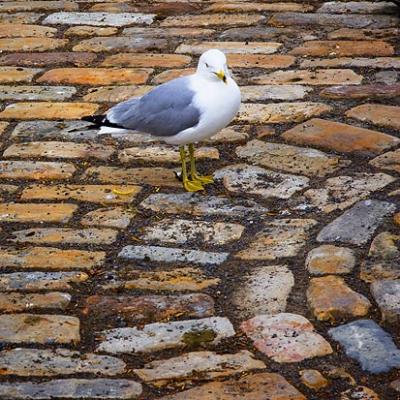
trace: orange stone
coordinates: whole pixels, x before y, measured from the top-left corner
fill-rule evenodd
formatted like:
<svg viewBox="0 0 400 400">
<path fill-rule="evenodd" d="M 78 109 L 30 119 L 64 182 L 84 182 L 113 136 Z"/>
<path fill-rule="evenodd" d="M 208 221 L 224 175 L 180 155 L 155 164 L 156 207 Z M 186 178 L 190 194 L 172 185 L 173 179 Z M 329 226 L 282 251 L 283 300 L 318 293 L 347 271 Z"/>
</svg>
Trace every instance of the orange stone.
<svg viewBox="0 0 400 400">
<path fill-rule="evenodd" d="M 219 2 L 213 4 L 204 10 L 207 12 L 224 12 L 222 13 L 231 12 L 305 12 L 313 10 L 313 6 L 305 4 L 291 2 L 289 3 L 268 3 L 270 4 L 262 3 L 255 3 L 251 2 L 245 3 L 235 2 L 229 3 Z"/>
<path fill-rule="evenodd" d="M 224 25 L 225 26 L 245 26 L 254 25 L 264 20 L 264 16 L 257 14 L 204 14 L 200 15 L 189 15 L 169 17 L 162 21 L 160 26 L 165 27 L 194 27 L 199 26 L 203 27 Z"/>
<path fill-rule="evenodd" d="M 27 82 L 31 82 L 34 76 L 43 70 L 39 69 L 14 67 L 0 67 L 0 83 L 10 83 Z"/>
<path fill-rule="evenodd" d="M 88 102 L 109 103 L 115 103 L 123 101 L 136 96 L 142 96 L 154 87 L 146 85 L 141 86 L 131 85 L 126 86 L 109 86 L 90 88 L 87 93 L 83 98 L 83 100 Z"/>
<path fill-rule="evenodd" d="M 16 38 L 35 37 L 53 37 L 57 32 L 58 29 L 46 26 L 25 24 L 11 23 L 0 23 L 0 38 L 4 37 L 7 38 L 18 37 Z"/>
<path fill-rule="evenodd" d="M 250 54 L 227 54 L 228 63 L 230 67 L 243 68 L 263 68 L 268 69 L 283 68 L 287 68 L 292 65 L 296 61 L 295 57 L 287 55 L 272 55 Z"/>
<path fill-rule="evenodd" d="M 347 117 L 354 118 L 364 122 L 365 121 L 370 122 L 376 125 L 381 126 L 387 127 L 395 129 L 400 129 L 400 106 L 392 106 L 377 104 L 362 104 L 364 105 L 357 106 L 347 111 L 346 114 Z"/>
<path fill-rule="evenodd" d="M 0 39 L 0 51 L 22 51 L 26 52 L 39 51 L 39 52 L 53 50 L 61 48 L 67 45 L 69 41 L 66 39 L 58 39 L 42 37 L 25 37 L 23 38 L 18 38 Z"/>
<path fill-rule="evenodd" d="M 150 67 L 154 68 L 158 67 L 165 68 L 172 68 L 183 67 L 187 65 L 192 61 L 191 57 L 183 55 L 175 54 L 144 54 L 124 53 L 109 56 L 103 61 L 102 66 L 112 66 L 135 67 Z"/>
<path fill-rule="evenodd" d="M 157 75 L 152 79 L 152 83 L 156 85 L 158 85 L 166 82 L 179 77 L 191 75 L 191 74 L 195 73 L 196 69 L 194 68 L 188 68 L 186 69 L 173 69 L 165 71 Z"/>
<path fill-rule="evenodd" d="M 99 36 L 109 36 L 114 35 L 118 32 L 118 28 L 114 27 L 106 27 L 84 26 L 73 26 L 64 31 L 64 36 L 69 37 L 78 36 L 82 37 Z"/>
<path fill-rule="evenodd" d="M 72 177 L 76 170 L 73 164 L 66 163 L 33 161 L 0 161 L 0 178 L 7 179 L 18 179 L 39 180 L 68 179 Z"/>
</svg>

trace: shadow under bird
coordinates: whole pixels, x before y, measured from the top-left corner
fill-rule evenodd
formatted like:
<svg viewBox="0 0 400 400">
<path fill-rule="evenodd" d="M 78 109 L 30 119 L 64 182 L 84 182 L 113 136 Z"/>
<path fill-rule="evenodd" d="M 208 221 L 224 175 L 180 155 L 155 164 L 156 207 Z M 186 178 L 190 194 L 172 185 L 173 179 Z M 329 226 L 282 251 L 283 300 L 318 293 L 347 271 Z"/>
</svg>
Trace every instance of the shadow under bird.
<svg viewBox="0 0 400 400">
<path fill-rule="evenodd" d="M 196 168 L 194 149 L 194 143 L 210 138 L 231 122 L 239 110 L 241 99 L 239 87 L 232 78 L 228 69 L 226 57 L 222 52 L 216 49 L 212 49 L 203 53 L 199 60 L 196 72 L 191 75 L 175 79 L 156 87 L 141 97 L 135 97 L 114 106 L 103 115 L 84 116 L 83 120 L 94 123 L 97 127 L 101 127 L 99 134 L 110 133 L 110 128 L 137 131 L 149 134 L 169 144 L 179 145 L 182 168 L 182 180 L 185 190 L 192 192 L 203 190 L 205 184 L 213 183 L 212 177 L 199 175 Z M 189 169 L 186 163 L 189 156 Z"/>
</svg>

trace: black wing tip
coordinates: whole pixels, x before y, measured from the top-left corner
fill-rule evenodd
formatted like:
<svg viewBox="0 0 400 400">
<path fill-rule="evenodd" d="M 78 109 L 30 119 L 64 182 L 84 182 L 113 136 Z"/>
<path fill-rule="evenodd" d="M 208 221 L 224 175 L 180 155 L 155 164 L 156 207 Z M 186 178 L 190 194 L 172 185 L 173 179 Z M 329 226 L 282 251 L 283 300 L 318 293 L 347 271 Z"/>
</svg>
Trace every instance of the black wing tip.
<svg viewBox="0 0 400 400">
<path fill-rule="evenodd" d="M 107 127 L 124 128 L 123 126 L 110 122 L 107 118 L 106 115 L 92 115 L 88 116 L 85 116 L 80 119 L 82 120 L 94 124 L 96 128 L 99 128 L 105 126 Z"/>
</svg>

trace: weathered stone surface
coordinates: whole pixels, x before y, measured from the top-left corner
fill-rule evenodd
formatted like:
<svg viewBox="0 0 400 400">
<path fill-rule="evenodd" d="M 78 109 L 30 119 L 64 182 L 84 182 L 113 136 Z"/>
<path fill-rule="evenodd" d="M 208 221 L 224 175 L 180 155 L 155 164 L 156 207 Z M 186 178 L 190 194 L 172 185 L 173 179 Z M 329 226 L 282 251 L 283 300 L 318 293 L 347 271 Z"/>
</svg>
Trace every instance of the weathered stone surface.
<svg viewBox="0 0 400 400">
<path fill-rule="evenodd" d="M 58 185 L 54 186 L 36 185 L 25 188 L 21 195 L 21 199 L 26 200 L 42 199 L 43 200 L 73 200 L 91 202 L 105 204 L 122 204 L 131 203 L 139 192 L 140 192 L 141 188 L 137 186 L 129 185 L 118 186 L 114 185 Z"/>
<path fill-rule="evenodd" d="M 359 386 L 352 388 L 345 391 L 341 393 L 341 395 L 340 400 L 380 400 L 380 397 L 372 390 L 364 386 Z"/>
<path fill-rule="evenodd" d="M 64 47 L 70 42 L 66 39 L 60 39 L 40 37 L 41 38 L 27 37 L 22 38 L 14 38 L 0 39 L 0 51 L 9 51 L 13 52 L 20 51 L 24 52 L 37 51 L 39 52 L 59 49 Z"/>
<path fill-rule="evenodd" d="M 56 0 L 48 1 L 43 1 L 38 0 L 34 1 L 4 1 L 0 6 L 0 12 L 10 12 L 42 10 L 50 11 L 51 10 L 61 10 L 71 11 L 76 10 L 80 7 L 75 2 L 69 1 L 54 1 Z"/>
<path fill-rule="evenodd" d="M 272 85 L 291 84 L 323 85 L 359 85 L 362 81 L 363 77 L 348 69 L 322 69 L 313 71 L 309 70 L 278 71 L 263 75 L 259 75 L 251 79 L 251 81 L 257 84 L 268 84 Z"/>
<path fill-rule="evenodd" d="M 380 309 L 383 321 L 393 324 L 396 324 L 400 322 L 400 280 L 394 280 L 387 279 L 383 280 L 374 281 L 371 285 L 371 292 L 374 298 Z"/>
<path fill-rule="evenodd" d="M 273 197 L 283 199 L 288 199 L 295 193 L 307 187 L 309 179 L 305 177 L 292 175 L 288 175 L 245 164 L 236 164 L 216 171 L 214 174 L 214 179 L 222 179 L 224 185 L 227 190 L 236 193 L 248 193 L 260 195 L 265 198 L 269 198 Z"/>
<path fill-rule="evenodd" d="M 0 13 L 0 22 L 3 23 L 8 23 L 29 24 L 35 23 L 45 15 L 43 14 L 31 12 L 21 12 L 19 13 L 15 13 L 11 14 L 7 13 Z"/>
<path fill-rule="evenodd" d="M 245 26 L 254 25 L 265 20 L 265 17 L 259 14 L 222 14 L 214 13 L 216 14 L 187 15 L 167 18 L 161 22 L 160 26 L 165 27 L 199 27 L 218 26 L 223 25 L 228 26 L 232 25 L 239 26 Z"/>
<path fill-rule="evenodd" d="M 0 293 L 0 311 L 9 313 L 12 312 L 27 311 L 39 309 L 66 309 L 71 300 L 71 295 L 67 293 L 53 292 L 42 294 L 26 294 L 11 292 L 7 293 Z M 0 368 L 3 375 L 4 372 L 1 364 L 2 360 L 0 354 Z"/>
<path fill-rule="evenodd" d="M 291 173 L 315 176 L 324 176 L 335 171 L 340 168 L 349 164 L 350 162 L 342 159 L 337 156 L 330 156 L 318 150 L 298 147 L 275 143 L 270 143 L 257 140 L 252 140 L 245 145 L 237 148 L 236 153 L 239 157 L 244 158 L 253 163 L 266 167 L 280 170 Z"/>
<path fill-rule="evenodd" d="M 301 55 L 312 56 L 335 56 L 339 57 L 348 56 L 390 56 L 394 54 L 394 48 L 389 44 L 383 41 L 357 41 L 356 43 L 353 41 L 317 41 L 310 41 L 306 42 L 301 46 L 295 48 L 289 53 L 297 56 Z"/>
<path fill-rule="evenodd" d="M 239 240 L 244 230 L 244 226 L 237 224 L 219 222 L 195 221 L 180 219 L 165 219 L 145 227 L 141 231 L 141 238 L 146 241 L 152 241 L 164 243 L 183 244 L 194 241 L 196 244 L 205 243 L 216 245 L 223 245 L 232 241 Z"/>
<path fill-rule="evenodd" d="M 251 242 L 249 246 L 235 255 L 237 257 L 244 260 L 273 260 L 284 257 L 293 257 L 297 255 L 305 244 L 308 237 L 308 233 L 317 222 L 311 219 L 282 219 L 264 223 L 264 229 L 255 235 L 255 240 Z"/>
<path fill-rule="evenodd" d="M 322 388 L 328 386 L 329 382 L 318 370 L 310 369 L 305 369 L 307 370 L 302 370 L 299 372 L 302 383 L 309 388 L 314 390 L 318 390 Z"/>
<path fill-rule="evenodd" d="M 397 37 L 399 33 L 399 28 L 375 29 L 357 29 L 345 28 L 341 28 L 328 33 L 327 38 L 332 40 L 341 39 L 357 40 L 374 39 L 391 39 Z M 368 4 L 373 4 L 372 2 Z"/>
<path fill-rule="evenodd" d="M 281 400 L 285 399 L 290 400 L 305 400 L 306 398 L 294 387 L 285 380 L 281 375 L 273 373 L 259 373 L 252 375 L 244 376 L 239 379 L 226 380 L 222 382 L 216 381 L 175 394 L 166 396 L 161 398 L 163 400 L 183 400 L 187 399 L 200 400 L 214 400 L 218 398 L 222 400 L 253 400 L 260 399 Z"/>
<path fill-rule="evenodd" d="M 70 37 L 79 36 L 83 37 L 98 36 L 110 36 L 114 35 L 118 32 L 118 28 L 114 27 L 104 27 L 84 26 L 81 25 L 77 26 L 73 26 L 69 28 L 64 32 L 64 36 Z"/>
<path fill-rule="evenodd" d="M 113 26 L 120 27 L 133 24 L 145 24 L 147 25 L 152 23 L 155 16 L 154 14 L 128 13 L 115 13 L 93 12 L 89 13 L 83 12 L 58 12 L 47 16 L 43 22 L 44 24 L 53 25 L 51 24 L 59 25 L 57 24 L 80 25 L 103 26 Z"/>
<path fill-rule="evenodd" d="M 217 317 L 198 319 L 174 322 L 149 324 L 140 329 L 134 328 L 119 328 L 101 332 L 102 340 L 96 350 L 114 353 L 148 352 L 181 347 L 220 343 L 221 339 L 233 336 L 235 332 L 231 323 L 227 318 Z"/>
<path fill-rule="evenodd" d="M 31 314 L 4 314 L 0 316 L 0 343 L 26 343 L 49 344 L 59 344 L 76 343 L 80 341 L 80 337 L 79 328 L 80 324 L 79 319 L 71 316 L 39 314 L 41 315 Z"/>
<path fill-rule="evenodd" d="M 105 260 L 106 253 L 101 251 L 67 250 L 62 250 L 57 248 L 47 247 L 26 247 L 22 249 L 16 249 L 4 248 L 0 249 L 0 268 L 36 269 L 63 270 L 88 270 L 102 265 Z"/>
<path fill-rule="evenodd" d="M 33 80 L 34 76 L 41 72 L 41 69 L 28 68 L 6 67 L 0 67 L 0 83 L 9 83 L 30 82 Z"/>
<path fill-rule="evenodd" d="M 135 67 L 148 67 L 153 68 L 157 67 L 166 68 L 172 68 L 183 67 L 187 65 L 192 61 L 191 57 L 183 55 L 173 54 L 140 54 L 120 53 L 120 54 L 108 56 L 103 62 L 102 65 L 108 67 L 112 66 Z"/>
<path fill-rule="evenodd" d="M 173 69 L 162 72 L 154 77 L 151 82 L 152 84 L 157 85 L 170 81 L 170 80 L 185 76 L 191 75 L 191 74 L 195 73 L 195 69 L 193 68 L 187 68 L 185 69 Z"/>
<path fill-rule="evenodd" d="M 348 274 L 353 270 L 356 264 L 356 258 L 353 250 L 343 247 L 339 247 L 331 245 L 323 245 L 311 250 L 308 254 L 306 260 L 306 266 L 309 273 L 313 275 L 336 274 Z"/>
<path fill-rule="evenodd" d="M 190 263 L 204 265 L 219 265 L 225 261 L 230 253 L 219 252 L 221 253 L 185 249 L 154 246 L 125 246 L 119 254 L 119 257 L 130 260 L 142 260 L 158 262 L 185 263 Z"/>
<path fill-rule="evenodd" d="M 383 126 L 395 129 L 400 129 L 400 107 L 383 105 L 377 104 L 364 104 L 351 109 L 346 112 L 346 116 L 357 119 L 361 121 L 367 121 L 379 126 Z"/>
<path fill-rule="evenodd" d="M 33 376 L 44 376 L 80 374 L 84 373 L 105 375 L 110 376 L 121 374 L 125 372 L 125 364 L 122 360 L 109 356 L 98 355 L 89 353 L 83 354 L 65 349 L 47 350 L 16 348 L 11 350 L 5 350 L 0 352 L 0 369 L 2 375 Z"/>
<path fill-rule="evenodd" d="M 285 132 L 282 136 L 287 141 L 305 145 L 322 147 L 329 150 L 333 150 L 341 152 L 360 152 L 379 153 L 398 144 L 400 141 L 398 138 L 379 132 L 337 122 L 314 118 L 295 127 Z"/>
<path fill-rule="evenodd" d="M 366 315 L 371 305 L 367 298 L 348 287 L 342 278 L 334 276 L 328 276 L 324 277 L 311 279 L 310 284 L 307 290 L 307 298 L 309 306 L 315 317 L 319 320 L 334 323 L 343 320 L 347 320 L 354 317 L 360 317 Z"/>
<path fill-rule="evenodd" d="M 1 123 L 0 121 L 0 135 L 4 133 L 4 132 L 7 128 L 9 125 L 9 123 L 7 122 L 2 121 Z"/>
<path fill-rule="evenodd" d="M 218 36 L 224 40 L 235 40 L 239 41 L 254 40 L 265 40 L 278 39 L 281 41 L 285 40 L 289 38 L 299 38 L 297 37 L 305 38 L 311 34 L 311 32 L 302 30 L 287 28 L 276 28 L 261 26 L 257 26 L 253 27 L 247 27 L 231 28 L 224 31 Z"/>
<path fill-rule="evenodd" d="M 85 158 L 83 159 L 94 158 L 104 160 L 108 160 L 115 151 L 114 147 L 110 146 L 95 144 L 89 144 L 66 142 L 47 141 L 49 142 L 29 142 L 14 144 L 7 148 L 3 153 L 3 158 L 12 158 L 16 157 L 21 158 L 63 158 L 68 159 Z"/>
<path fill-rule="evenodd" d="M 385 331 L 375 322 L 371 320 L 358 320 L 329 330 L 329 335 L 343 346 L 346 353 L 349 357 L 356 360 L 364 371 L 375 374 L 389 371 L 393 368 L 400 368 L 400 351 L 394 343 L 390 335 Z"/>
<path fill-rule="evenodd" d="M 305 102 L 289 102 L 285 103 L 261 104 L 255 104 L 243 103 L 240 108 L 237 118 L 238 121 L 243 121 L 247 123 L 275 123 L 300 122 L 305 120 L 314 116 L 318 116 L 324 113 L 330 112 L 333 109 L 329 106 L 321 103 Z"/>
<path fill-rule="evenodd" d="M 0 23 L 0 37 L 11 38 L 16 37 L 20 38 L 27 37 L 54 37 L 57 32 L 56 28 L 46 26 L 25 24 L 19 23 Z"/>
<path fill-rule="evenodd" d="M 210 296 L 203 294 L 183 294 L 178 296 L 149 295 L 143 296 L 105 296 L 95 295 L 87 298 L 85 306 L 84 313 L 98 317 L 106 318 L 108 324 L 122 320 L 129 324 L 138 324 L 161 321 L 166 321 L 178 317 L 187 318 L 191 317 L 198 318 L 208 317 L 214 315 L 214 301 Z"/>
<path fill-rule="evenodd" d="M 34 229 L 27 229 L 13 232 L 14 238 L 11 240 L 21 243 L 60 243 L 83 244 L 112 244 L 116 239 L 118 232 L 111 229 L 106 229 L 88 228 L 79 230 L 70 228 L 38 228 Z"/>
<path fill-rule="evenodd" d="M 3 383 L 0 384 L 0 395 L 17 400 L 24 400 L 28 398 L 33 400 L 70 399 L 85 399 L 89 400 L 96 399 L 113 399 L 118 400 L 138 398 L 142 392 L 142 388 L 141 384 L 131 380 L 123 379 L 67 379 L 51 380 L 46 382 L 36 383 L 31 382 Z"/>
<path fill-rule="evenodd" d="M 393 171 L 400 172 L 400 150 L 393 150 L 395 151 L 385 153 L 377 157 L 370 161 L 370 164 L 376 168 Z"/>
<path fill-rule="evenodd" d="M 179 380 L 179 384 L 183 380 L 187 379 L 193 381 L 199 380 L 203 381 L 212 380 L 216 378 L 228 376 L 237 373 L 244 373 L 256 369 L 264 369 L 265 365 L 262 361 L 254 359 L 252 354 L 245 349 L 235 354 L 229 354 L 219 355 L 213 352 L 207 351 L 191 352 L 178 357 L 162 360 L 157 360 L 145 365 L 144 369 L 135 369 L 134 372 L 144 381 L 158 387 L 166 385 L 170 381 L 174 381 Z"/>
<path fill-rule="evenodd" d="M 66 100 L 72 97 L 76 93 L 76 89 L 74 87 L 58 86 L 0 86 L 0 100 L 34 100 L 49 101 Z"/>
<path fill-rule="evenodd" d="M 149 39 L 158 38 L 171 38 L 182 37 L 187 38 L 206 37 L 212 35 L 215 31 L 211 29 L 193 28 L 173 28 L 143 27 L 130 27 L 128 28 L 124 28 L 122 35 L 136 37 L 151 38 Z"/>
<path fill-rule="evenodd" d="M 362 173 L 358 173 L 353 176 L 341 176 L 327 179 L 322 188 L 307 190 L 304 194 L 307 203 L 311 207 L 316 208 L 328 214 L 333 211 L 346 209 L 358 201 L 369 196 L 370 194 L 383 188 L 397 179 L 386 174 L 379 173 L 375 174 Z"/>
<path fill-rule="evenodd" d="M 135 289 L 157 291 L 171 291 L 175 292 L 184 291 L 200 291 L 209 287 L 217 285 L 221 281 L 217 278 L 207 277 L 201 269 L 191 268 L 176 268 L 168 271 L 150 271 L 130 270 L 128 276 L 125 276 L 124 279 L 115 279 L 102 286 L 105 289 L 111 289 L 115 290 L 124 289 Z"/>
<path fill-rule="evenodd" d="M 269 210 L 250 200 L 241 200 L 231 199 L 221 196 L 200 196 L 192 193 L 170 194 L 157 193 L 151 195 L 141 203 L 141 207 L 157 212 L 171 214 L 177 214 L 184 213 L 198 216 L 207 215 L 215 215 L 237 217 L 249 217 L 264 214 Z"/>
<path fill-rule="evenodd" d="M 72 288 L 71 284 L 80 283 L 89 279 L 89 277 L 86 273 L 80 272 L 15 272 L 17 273 L 0 274 L 0 291 L 12 292 L 18 290 L 18 291 L 59 290 L 71 290 Z"/>
<path fill-rule="evenodd" d="M 286 68 L 292 65 L 295 61 L 295 57 L 287 55 L 274 55 L 254 54 L 242 53 L 244 54 L 236 53 L 229 53 L 227 55 L 229 66 L 232 68 L 260 68 L 267 69 Z"/>
<path fill-rule="evenodd" d="M 48 71 L 37 80 L 37 82 L 62 83 L 84 85 L 96 85 L 129 84 L 145 84 L 152 70 L 150 69 L 132 69 L 126 68 L 122 69 L 112 68 L 61 68 Z"/>
<path fill-rule="evenodd" d="M 46 67 L 69 64 L 77 66 L 82 66 L 90 64 L 98 57 L 95 54 L 86 52 L 50 52 L 48 53 L 12 53 L 4 55 L 0 57 L 0 65 L 21 65 L 29 67 L 32 66 L 42 66 Z"/>
<path fill-rule="evenodd" d="M 385 218 L 393 214 L 396 208 L 394 204 L 376 200 L 365 200 L 357 203 L 350 209 L 322 229 L 317 237 L 317 241 L 322 242 L 339 242 L 357 245 L 362 245 L 368 241 Z"/>
<path fill-rule="evenodd" d="M 271 100 L 287 100 L 285 101 L 298 100 L 303 99 L 312 89 L 309 87 L 297 85 L 256 85 L 254 86 L 241 86 L 241 93 L 243 102 L 247 102 Z"/>
<path fill-rule="evenodd" d="M 210 48 L 216 48 L 224 52 L 232 54 L 268 54 L 275 53 L 282 45 L 281 43 L 271 42 L 250 42 L 246 43 L 240 42 L 202 42 L 194 44 L 191 45 L 183 44 L 178 47 L 175 52 L 180 53 L 201 54 L 206 51 Z"/>
<path fill-rule="evenodd" d="M 342 57 L 341 58 L 319 59 L 307 59 L 303 60 L 300 64 L 301 68 L 331 67 L 343 67 L 358 68 L 362 67 L 369 68 L 380 68 L 384 69 L 391 68 L 400 68 L 400 59 L 395 57 L 362 58 Z"/>
<path fill-rule="evenodd" d="M 131 220 L 135 217 L 135 212 L 129 208 L 121 207 L 109 207 L 107 208 L 100 208 L 90 212 L 84 215 L 80 221 L 81 225 L 86 226 L 98 226 L 123 229 L 127 228 Z"/>
<path fill-rule="evenodd" d="M 319 13 L 333 13 L 356 14 L 391 14 L 396 12 L 397 10 L 395 6 L 392 2 L 380 2 L 376 3 L 367 1 L 352 1 L 346 2 L 334 1 L 325 2 L 316 12 Z"/>
<path fill-rule="evenodd" d="M 111 86 L 97 87 L 88 89 L 87 94 L 83 96 L 83 100 L 89 102 L 112 103 L 116 103 L 127 100 L 132 97 L 141 96 L 148 92 L 153 86 L 143 85 L 139 86 L 135 85 L 123 85 L 121 86 Z M 125 135 L 128 139 L 130 135 L 139 135 L 141 134 L 133 134 L 129 133 Z M 112 137 L 118 138 L 118 134 L 111 134 Z M 142 137 L 146 135 L 141 135 Z"/>
<path fill-rule="evenodd" d="M 51 162 L 21 161 L 0 161 L 0 177 L 7 179 L 19 179 L 38 180 L 67 179 L 73 176 L 76 169 L 72 164 L 65 163 Z"/>
<path fill-rule="evenodd" d="M 240 284 L 237 289 L 232 295 L 232 302 L 239 311 L 242 318 L 249 318 L 259 314 L 274 314 L 286 311 L 286 305 L 288 297 L 295 283 L 293 273 L 284 265 L 277 265 L 275 266 L 264 266 L 251 269 L 250 273 L 241 279 Z"/>
<path fill-rule="evenodd" d="M 379 83 L 381 83 L 387 85 L 395 84 L 397 82 L 398 76 L 398 72 L 396 71 L 380 71 L 375 74 L 375 81 Z"/>
<path fill-rule="evenodd" d="M 40 119 L 80 119 L 81 117 L 93 114 L 97 111 L 99 105 L 91 103 L 80 103 L 76 102 L 72 103 L 42 102 L 22 102 L 9 105 L 0 113 L 0 118 L 7 119 L 17 119 L 28 120 L 33 118 Z"/>
<path fill-rule="evenodd" d="M 394 390 L 398 392 L 400 392 L 400 379 L 395 379 L 397 380 L 392 381 L 390 385 L 390 387 Z"/>
<path fill-rule="evenodd" d="M 320 92 L 320 95 L 323 97 L 333 99 L 362 99 L 366 98 L 369 99 L 392 98 L 400 95 L 400 84 L 370 84 L 372 85 L 349 86 L 336 86 L 327 88 Z"/>
<path fill-rule="evenodd" d="M 18 222 L 22 223 L 31 222 L 43 223 L 44 222 L 54 222 L 65 223 L 69 221 L 78 207 L 77 205 L 71 204 L 58 204 L 56 203 L 48 204 L 16 203 L 0 203 L 0 222 Z"/>
<path fill-rule="evenodd" d="M 252 340 L 255 347 L 260 351 L 277 362 L 299 362 L 305 359 L 332 354 L 332 349 L 330 345 L 324 338 L 314 331 L 312 324 L 305 318 L 299 315 L 286 313 L 281 313 L 273 316 L 269 315 L 259 315 L 242 323 L 241 328 L 248 337 Z"/>
<path fill-rule="evenodd" d="M 219 143 L 240 142 L 244 142 L 249 138 L 248 130 L 249 126 L 237 125 L 230 125 L 230 126 L 221 130 L 216 134 L 210 138 L 206 140 L 206 143 Z"/>
</svg>

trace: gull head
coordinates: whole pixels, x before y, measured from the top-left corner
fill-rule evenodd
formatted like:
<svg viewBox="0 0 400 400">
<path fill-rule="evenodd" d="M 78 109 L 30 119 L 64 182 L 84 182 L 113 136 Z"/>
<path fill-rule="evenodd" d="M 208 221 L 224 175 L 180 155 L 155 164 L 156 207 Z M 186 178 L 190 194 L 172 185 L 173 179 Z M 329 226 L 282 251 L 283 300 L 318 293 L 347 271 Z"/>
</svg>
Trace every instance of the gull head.
<svg viewBox="0 0 400 400">
<path fill-rule="evenodd" d="M 224 53 L 217 49 L 210 49 L 202 54 L 199 60 L 197 69 L 197 73 L 211 80 L 219 80 L 227 84 L 227 79 L 230 75 L 228 70 L 226 57 Z"/>
</svg>

